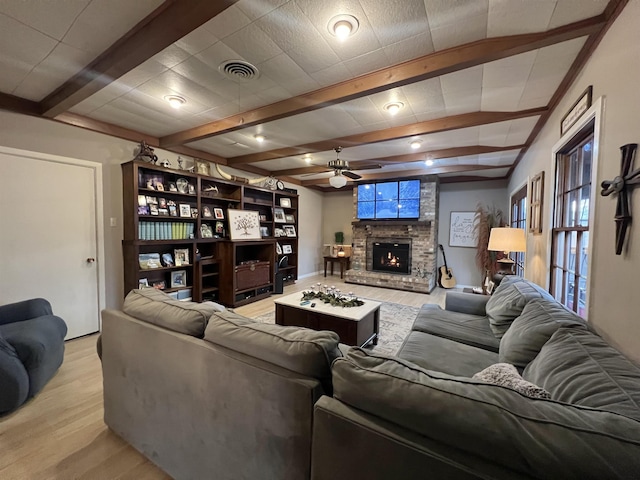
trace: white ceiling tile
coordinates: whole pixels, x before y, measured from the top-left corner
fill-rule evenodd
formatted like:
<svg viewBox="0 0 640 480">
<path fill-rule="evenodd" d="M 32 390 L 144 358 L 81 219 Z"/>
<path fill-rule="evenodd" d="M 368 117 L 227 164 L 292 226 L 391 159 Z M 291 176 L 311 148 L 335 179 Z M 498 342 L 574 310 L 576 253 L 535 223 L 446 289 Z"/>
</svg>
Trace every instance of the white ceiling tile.
<svg viewBox="0 0 640 480">
<path fill-rule="evenodd" d="M 205 49 L 210 47 L 216 43 L 219 39 L 210 31 L 203 26 L 201 26 L 177 41 L 173 45 L 183 50 L 189 54 L 194 55 Z"/>
<path fill-rule="evenodd" d="M 285 52 L 267 61 L 259 64 L 257 66 L 260 71 L 278 84 L 294 79 L 307 76 L 306 72 L 297 64 Z"/>
<path fill-rule="evenodd" d="M 581 37 L 564 42 L 546 47 L 538 50 L 536 57 L 536 63 L 552 60 L 571 61 L 577 56 L 587 39 L 587 36 Z"/>
<path fill-rule="evenodd" d="M 13 93 L 14 91 L 26 77 L 32 69 L 34 67 L 19 62 L 14 59 L 9 59 L 0 57 L 0 71 L 2 71 L 2 75 L 0 75 L 0 92 L 7 93 Z"/>
<path fill-rule="evenodd" d="M 551 17 L 556 5 L 556 0 L 517 1 L 509 0 L 489 0 L 489 7 L 488 26 L 487 33 L 488 37 L 494 37 L 546 31 L 549 25 Z"/>
<path fill-rule="evenodd" d="M 31 0 L 27 1 L 4 1 L 0 2 L 0 12 L 57 40 L 62 40 L 65 34 L 76 18 L 89 3 L 92 0 L 79 0 L 59 2 L 54 2 L 43 0 Z"/>
<path fill-rule="evenodd" d="M 0 57 L 0 61 L 14 64 L 18 63 L 25 66 L 34 66 L 41 62 L 54 48 L 59 42 L 5 15 L 0 14 L 0 45 L 2 45 L 2 54 Z"/>
<path fill-rule="evenodd" d="M 475 17 L 485 17 L 485 33 L 486 31 L 486 18 L 488 14 L 488 0 L 475 0 L 471 1 L 465 0 L 424 0 L 429 23 L 431 29 L 435 29 L 454 24 L 467 24 L 467 22 Z"/>
<path fill-rule="evenodd" d="M 129 0 L 93 0 L 81 13 L 63 38 L 64 43 L 97 55 L 101 53 L 130 30 L 140 21 L 162 4 L 163 0 L 137 0 L 133 3 Z"/>
<path fill-rule="evenodd" d="M 304 76 L 290 79 L 281 83 L 282 87 L 289 91 L 292 96 L 295 96 L 312 91 L 317 90 L 320 86 L 311 76 L 305 75 Z"/>
<path fill-rule="evenodd" d="M 251 23 L 251 19 L 246 15 L 243 12 L 236 4 L 231 6 L 204 24 L 203 27 L 218 38 L 223 39 L 229 35 L 232 34 Z"/>
<path fill-rule="evenodd" d="M 91 113 L 91 118 L 119 125 L 136 131 L 155 136 L 162 136 L 185 129 L 185 126 L 179 122 L 168 121 L 168 119 L 157 114 L 151 115 L 156 112 L 150 111 L 150 115 L 142 115 L 128 111 L 122 107 L 122 103 L 116 105 L 115 102 L 123 102 L 119 99 L 110 104 L 108 104 Z"/>
<path fill-rule="evenodd" d="M 237 7 L 251 20 L 255 20 L 267 14 L 282 5 L 290 1 L 291 0 L 262 0 L 258 1 L 252 0 L 243 0 L 237 3 Z"/>
<path fill-rule="evenodd" d="M 223 76 L 217 69 L 202 61 L 200 55 L 194 56 L 179 64 L 172 68 L 172 70 L 198 84 L 205 88 L 210 89 L 219 95 L 226 97 L 237 98 L 239 94 L 240 88 L 238 84 Z"/>
<path fill-rule="evenodd" d="M 105 88 L 110 88 L 115 83 L 119 91 L 127 91 L 138 86 L 147 81 L 159 75 L 168 69 L 164 65 L 152 58 L 127 73 Z"/>
<path fill-rule="evenodd" d="M 167 68 L 171 68 L 188 59 L 192 55 L 185 50 L 175 43 L 150 58 L 159 63 Z"/>
<path fill-rule="evenodd" d="M 411 60 L 430 54 L 434 52 L 434 48 L 430 33 L 429 31 L 417 35 L 386 46 L 382 48 L 392 64 L 396 65 L 403 62 Z"/>
<path fill-rule="evenodd" d="M 187 102 L 178 110 L 183 113 L 187 112 L 193 114 L 201 113 L 225 101 L 224 99 L 205 89 L 172 71 L 168 71 L 161 75 L 137 87 L 136 91 L 155 98 L 159 102 L 165 102 L 164 97 L 168 95 L 175 95 L 182 96 Z"/>
<path fill-rule="evenodd" d="M 445 93 L 443 94 L 447 115 L 456 115 L 478 111 L 481 109 L 481 87 L 472 90 L 451 92 Z"/>
<path fill-rule="evenodd" d="M 312 49 L 314 45 L 309 43 L 317 33 L 315 27 L 308 18 L 293 1 L 284 4 L 256 21 L 255 24 L 279 46 L 285 52 L 293 49 L 302 45 Z"/>
<path fill-rule="evenodd" d="M 539 116 L 534 116 L 511 121 L 509 128 L 509 133 L 506 140 L 506 145 L 517 145 L 526 143 L 527 140 L 536 124 L 540 118 Z"/>
<path fill-rule="evenodd" d="M 92 59 L 93 55 L 89 53 L 61 43 L 59 43 L 47 57 L 32 70 L 14 92 L 15 95 L 33 100 L 41 100 L 48 94 L 68 79 L 72 77 L 86 66 Z"/>
<path fill-rule="evenodd" d="M 483 66 L 479 65 L 474 67 L 441 76 L 440 79 L 442 91 L 445 96 L 451 94 L 462 91 L 467 91 L 476 90 L 479 94 L 482 84 L 483 70 Z"/>
<path fill-rule="evenodd" d="M 518 105 L 518 110 L 523 110 L 541 107 L 546 106 L 549 102 L 554 92 L 550 91 L 547 95 L 541 96 L 536 96 L 528 95 L 524 92 Z"/>
<path fill-rule="evenodd" d="M 479 126 L 479 142 L 481 145 L 500 146 L 505 146 L 506 144 L 507 137 L 509 133 L 510 122 L 498 122 Z"/>
<path fill-rule="evenodd" d="M 345 67 L 351 72 L 353 76 L 360 76 L 383 68 L 389 65 L 390 63 L 383 49 L 378 49 L 357 57 L 352 58 L 344 61 Z"/>
<path fill-rule="evenodd" d="M 254 64 L 261 63 L 282 53 L 282 49 L 275 43 L 254 23 L 249 25 L 234 33 L 226 37 L 223 42 L 240 55 L 241 58 Z"/>
<path fill-rule="evenodd" d="M 535 58 L 535 51 L 533 56 L 529 56 L 530 60 L 530 64 L 515 65 L 507 66 L 501 65 L 496 62 L 485 64 L 483 68 L 483 77 L 482 84 L 483 88 L 509 87 L 518 85 L 522 88 L 527 80 L 533 67 Z"/>
<path fill-rule="evenodd" d="M 274 86 L 274 87 L 258 92 L 255 94 L 263 100 L 265 104 L 269 104 L 284 100 L 290 97 L 290 95 L 288 91 L 280 86 Z"/>
<path fill-rule="evenodd" d="M 483 88 L 482 92 L 481 111 L 516 111 L 518 107 L 524 88 L 524 83 L 513 87 L 506 87 L 506 86 L 494 88 L 489 87 Z"/>
<path fill-rule="evenodd" d="M 322 86 L 327 86 L 342 82 L 352 78 L 352 75 L 342 62 L 315 72 L 313 72 L 313 78 Z"/>
<path fill-rule="evenodd" d="M 378 0 L 360 0 L 360 3 L 379 41 L 382 46 L 387 46 L 420 34 L 429 31 L 429 25 L 426 14 L 425 7 L 423 0 L 385 0 L 383 3 Z"/>
<path fill-rule="evenodd" d="M 549 24 L 550 29 L 599 15 L 605 10 L 609 0 L 592 0 L 588 1 L 580 0 L 559 0 L 556 6 Z"/>
<path fill-rule="evenodd" d="M 369 126 L 373 124 L 377 124 L 382 122 L 386 122 L 388 114 L 385 116 L 377 106 L 372 102 L 370 97 L 364 97 L 362 98 L 353 100 L 341 104 L 342 109 L 353 117 L 358 124 L 362 126 Z"/>
</svg>

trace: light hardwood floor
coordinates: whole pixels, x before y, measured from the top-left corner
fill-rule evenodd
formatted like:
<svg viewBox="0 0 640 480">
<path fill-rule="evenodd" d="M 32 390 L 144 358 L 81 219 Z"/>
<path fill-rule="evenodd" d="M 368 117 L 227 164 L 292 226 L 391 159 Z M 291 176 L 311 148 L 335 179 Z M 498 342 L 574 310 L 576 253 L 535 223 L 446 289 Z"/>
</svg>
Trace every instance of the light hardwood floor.
<svg viewBox="0 0 640 480">
<path fill-rule="evenodd" d="M 103 480 L 120 479 L 142 480 L 170 478 L 106 427 L 103 421 L 102 378 L 100 364 L 95 347 L 97 334 L 66 342 L 65 361 L 57 374 L 37 396 L 11 415 L 0 417 L 0 480 L 72 479 Z M 346 284 L 336 276 L 324 278 L 320 275 L 307 278 L 285 288 L 284 294 L 295 293 L 317 283 L 333 285 L 345 292 L 354 292 L 357 296 L 419 307 L 426 303 L 443 304 L 445 291 L 436 288 L 430 295 Z M 235 309 L 238 313 L 250 317 L 255 317 L 274 310 L 273 300 L 279 296 L 275 296 Z"/>
</svg>

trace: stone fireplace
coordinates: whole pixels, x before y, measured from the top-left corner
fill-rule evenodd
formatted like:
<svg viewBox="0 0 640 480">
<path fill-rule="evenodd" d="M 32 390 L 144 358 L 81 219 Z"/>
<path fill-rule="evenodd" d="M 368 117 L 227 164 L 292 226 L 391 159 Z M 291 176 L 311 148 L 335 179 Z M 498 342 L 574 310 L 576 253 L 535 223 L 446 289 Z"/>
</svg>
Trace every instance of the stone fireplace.
<svg viewBox="0 0 640 480">
<path fill-rule="evenodd" d="M 436 286 L 437 272 L 436 263 L 438 198 L 439 184 L 437 176 L 425 176 L 420 178 L 420 215 L 418 219 L 405 220 L 401 219 L 387 220 L 356 220 L 357 204 L 357 187 L 353 191 L 353 205 L 354 219 L 352 223 L 353 237 L 353 246 L 351 256 L 351 269 L 345 273 L 345 282 L 428 293 Z"/>
</svg>

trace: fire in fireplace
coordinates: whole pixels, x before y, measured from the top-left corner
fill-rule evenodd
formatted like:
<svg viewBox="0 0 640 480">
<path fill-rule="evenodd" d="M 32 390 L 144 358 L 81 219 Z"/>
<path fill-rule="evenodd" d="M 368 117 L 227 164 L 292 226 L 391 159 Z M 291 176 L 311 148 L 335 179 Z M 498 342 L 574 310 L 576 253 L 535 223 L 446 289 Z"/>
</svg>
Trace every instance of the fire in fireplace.
<svg viewBox="0 0 640 480">
<path fill-rule="evenodd" d="M 388 243 L 374 242 L 372 250 L 372 271 L 408 274 L 410 265 L 410 243 Z"/>
</svg>

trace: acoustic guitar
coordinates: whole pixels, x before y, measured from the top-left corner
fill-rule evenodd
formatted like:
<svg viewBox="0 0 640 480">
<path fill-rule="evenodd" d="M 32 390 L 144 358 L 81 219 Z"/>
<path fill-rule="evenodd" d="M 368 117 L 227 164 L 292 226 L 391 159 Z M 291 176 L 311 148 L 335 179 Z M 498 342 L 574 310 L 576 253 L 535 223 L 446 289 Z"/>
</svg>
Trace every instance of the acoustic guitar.
<svg viewBox="0 0 640 480">
<path fill-rule="evenodd" d="M 438 272 L 438 283 L 440 287 L 447 289 L 454 288 L 457 283 L 452 271 L 447 265 L 446 257 L 445 252 L 443 246 L 439 243 L 439 247 L 442 253 L 444 262 L 444 266 L 439 267 Z"/>
</svg>

